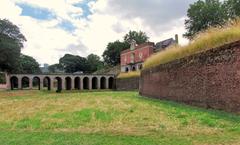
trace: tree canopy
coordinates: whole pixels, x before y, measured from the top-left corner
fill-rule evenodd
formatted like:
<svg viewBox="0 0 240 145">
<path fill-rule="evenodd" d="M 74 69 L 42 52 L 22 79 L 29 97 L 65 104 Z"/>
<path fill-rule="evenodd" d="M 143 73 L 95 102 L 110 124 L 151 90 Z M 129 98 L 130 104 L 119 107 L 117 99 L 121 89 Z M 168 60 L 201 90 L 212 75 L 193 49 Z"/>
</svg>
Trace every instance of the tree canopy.
<svg viewBox="0 0 240 145">
<path fill-rule="evenodd" d="M 223 4 L 226 10 L 227 16 L 228 14 L 228 18 L 235 18 L 240 16 L 240 0 L 228 0 L 223 2 L 225 3 Z"/>
<path fill-rule="evenodd" d="M 23 46 L 24 41 L 26 41 L 26 39 L 22 33 L 20 31 L 18 27 L 9 21 L 5 19 L 0 19 L 0 60 L 0 70 L 2 71 L 6 71 L 11 72 L 17 67 L 17 63 L 21 53 L 21 49 Z"/>
<path fill-rule="evenodd" d="M 115 66 L 120 63 L 120 55 L 121 51 L 128 49 L 130 47 L 129 43 L 125 42 L 120 42 L 118 39 L 117 41 L 108 43 L 107 47 L 103 53 L 103 56 L 102 54 L 105 63 L 109 65 L 111 65 Z"/>
<path fill-rule="evenodd" d="M 104 67 L 104 63 L 101 61 L 99 56 L 94 54 L 91 54 L 87 56 L 88 73 L 89 71 L 91 73 L 101 69 Z"/>
<path fill-rule="evenodd" d="M 59 63 L 66 73 L 73 73 L 79 71 L 87 72 L 86 71 L 87 63 L 87 59 L 83 57 L 81 57 L 77 55 L 65 54 L 61 59 L 60 57 Z"/>
<path fill-rule="evenodd" d="M 36 74 L 41 73 L 41 71 L 39 65 L 39 64 L 33 57 L 21 54 L 18 64 L 18 67 L 17 67 L 15 72 L 17 73 L 28 74 Z"/>
<path fill-rule="evenodd" d="M 210 27 L 221 27 L 227 22 L 232 19 L 234 19 L 240 16 L 240 0 L 228 0 L 224 1 L 216 0 L 199 0 L 193 4 L 191 4 L 187 12 L 188 17 L 185 21 L 185 26 L 187 30 L 187 31 L 184 35 L 186 38 L 191 39 L 197 34 L 201 31 L 203 31 Z"/>
<path fill-rule="evenodd" d="M 124 37 L 124 41 L 128 43 L 132 43 L 130 42 L 134 39 L 135 40 L 137 44 L 141 44 L 146 42 L 150 39 L 149 38 L 146 34 L 145 32 L 139 31 L 140 32 L 134 31 L 129 31 Z"/>
<path fill-rule="evenodd" d="M 189 9 L 188 10 L 187 14 L 188 18 L 189 19 L 185 20 L 185 26 L 187 30 L 187 32 L 183 35 L 186 37 L 190 39 L 192 39 L 197 33 L 210 27 L 211 26 L 221 26 L 225 23 L 227 16 L 227 15 L 222 4 L 223 3 L 218 0 L 209 0 L 203 1 L 204 0 L 199 0 L 193 4 L 191 4 Z"/>
</svg>

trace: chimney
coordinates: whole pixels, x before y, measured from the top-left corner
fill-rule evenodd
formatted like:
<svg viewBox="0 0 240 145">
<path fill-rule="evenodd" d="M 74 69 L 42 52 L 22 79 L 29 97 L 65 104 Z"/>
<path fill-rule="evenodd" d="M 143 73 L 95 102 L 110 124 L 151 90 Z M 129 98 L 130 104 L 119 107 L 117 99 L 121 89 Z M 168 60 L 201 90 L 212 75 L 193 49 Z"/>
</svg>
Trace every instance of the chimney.
<svg viewBox="0 0 240 145">
<path fill-rule="evenodd" d="M 175 38 L 176 44 L 179 44 L 179 41 L 178 34 L 175 34 Z"/>
</svg>

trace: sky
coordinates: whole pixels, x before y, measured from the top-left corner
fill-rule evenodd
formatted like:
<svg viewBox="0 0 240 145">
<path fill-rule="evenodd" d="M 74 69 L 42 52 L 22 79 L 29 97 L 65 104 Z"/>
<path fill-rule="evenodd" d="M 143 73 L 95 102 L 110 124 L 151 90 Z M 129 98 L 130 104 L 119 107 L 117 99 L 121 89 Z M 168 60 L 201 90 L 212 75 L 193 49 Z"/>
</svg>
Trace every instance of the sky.
<svg viewBox="0 0 240 145">
<path fill-rule="evenodd" d="M 0 19 L 7 19 L 16 24 L 27 39 L 22 50 L 22 53 L 33 57 L 41 64 L 47 63 L 50 64 L 58 63 L 59 58 L 65 55 L 66 53 L 85 57 L 92 53 L 101 56 L 108 43 L 117 40 L 122 40 L 124 35 L 131 30 L 146 32 L 149 37 L 151 42 L 156 42 L 173 37 L 177 33 L 179 36 L 179 42 L 183 45 L 189 42 L 186 39 L 182 38 L 182 34 L 186 31 L 184 27 L 188 6 L 197 0 L 113 0 L 0 0 Z"/>
</svg>

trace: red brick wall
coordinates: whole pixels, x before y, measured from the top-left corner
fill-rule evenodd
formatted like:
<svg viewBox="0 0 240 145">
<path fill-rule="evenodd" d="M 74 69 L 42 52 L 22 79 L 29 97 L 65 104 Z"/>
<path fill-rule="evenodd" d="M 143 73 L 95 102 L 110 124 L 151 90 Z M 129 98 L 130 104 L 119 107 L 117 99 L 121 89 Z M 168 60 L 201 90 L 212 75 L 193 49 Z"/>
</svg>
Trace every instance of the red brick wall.
<svg viewBox="0 0 240 145">
<path fill-rule="evenodd" d="M 120 91 L 129 91 L 138 90 L 139 88 L 139 77 L 132 77 L 134 78 L 130 78 L 118 79 L 120 78 L 116 79 L 116 89 Z"/>
<path fill-rule="evenodd" d="M 131 62 L 131 54 L 133 53 L 135 54 L 135 58 L 134 62 L 142 62 L 146 60 L 149 56 L 153 54 L 153 44 L 148 44 L 150 45 L 144 45 L 141 47 L 137 47 L 135 50 L 131 51 L 130 50 L 128 51 L 123 52 L 121 55 L 121 63 L 122 67 L 124 65 L 130 64 Z M 139 57 L 140 52 L 142 54 L 142 58 Z M 125 61 L 125 56 L 126 58 L 127 61 Z"/>
<path fill-rule="evenodd" d="M 238 41 L 233 43 L 225 45 L 221 47 L 210 50 L 206 52 L 191 56 L 171 62 L 166 64 L 160 65 L 156 67 L 151 69 L 145 70 L 141 73 L 140 84 L 140 94 L 151 97 L 155 98 L 171 100 L 181 102 L 192 105 L 228 111 L 240 113 L 240 41 Z"/>
</svg>

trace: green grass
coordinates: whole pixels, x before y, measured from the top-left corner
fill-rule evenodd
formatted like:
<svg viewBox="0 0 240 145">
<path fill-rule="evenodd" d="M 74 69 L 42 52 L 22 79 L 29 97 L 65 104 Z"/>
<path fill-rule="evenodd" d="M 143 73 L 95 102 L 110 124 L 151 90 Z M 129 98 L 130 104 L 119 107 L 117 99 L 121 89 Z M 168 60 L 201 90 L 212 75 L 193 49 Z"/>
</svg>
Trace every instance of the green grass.
<svg viewBox="0 0 240 145">
<path fill-rule="evenodd" d="M 109 91 L 103 92 L 64 92 L 60 94 L 46 91 L 0 91 L 0 144 L 6 145 L 11 144 L 25 145 L 28 144 L 56 144 L 60 145 L 67 144 L 102 145 L 151 145 L 168 144 L 172 145 L 199 144 L 240 144 L 240 116 L 224 112 L 204 109 L 189 106 L 167 101 L 151 99 L 139 96 L 137 92 L 113 92 Z"/>
<path fill-rule="evenodd" d="M 207 30 L 197 35 L 188 45 L 184 46 L 172 46 L 172 47 L 160 52 L 155 54 L 150 57 L 144 62 L 144 66 L 143 69 L 146 69 L 151 68 L 157 66 L 161 64 L 164 64 L 174 60 L 178 59 L 198 53 L 204 52 L 204 51 L 218 47 L 228 43 L 240 40 L 240 19 L 235 22 L 230 24 L 228 24 L 222 28 L 210 28 Z"/>
</svg>

